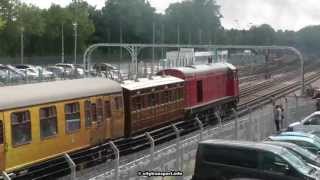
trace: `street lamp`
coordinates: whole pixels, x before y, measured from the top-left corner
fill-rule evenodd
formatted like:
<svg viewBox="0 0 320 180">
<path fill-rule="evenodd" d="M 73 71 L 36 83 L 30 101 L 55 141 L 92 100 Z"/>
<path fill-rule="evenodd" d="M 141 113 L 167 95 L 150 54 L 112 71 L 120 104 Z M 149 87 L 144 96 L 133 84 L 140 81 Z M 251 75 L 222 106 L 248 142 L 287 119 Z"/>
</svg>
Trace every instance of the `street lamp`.
<svg viewBox="0 0 320 180">
<path fill-rule="evenodd" d="M 21 43 L 21 64 L 25 63 L 24 62 L 24 30 L 25 30 L 23 26 L 19 29 L 21 30 L 21 35 L 20 39 Z"/>
<path fill-rule="evenodd" d="M 62 23 L 61 26 L 61 63 L 64 63 L 64 23 Z"/>
<path fill-rule="evenodd" d="M 77 22 L 75 22 L 73 23 L 74 29 L 74 64 L 78 63 L 77 62 L 77 28 L 78 26 Z"/>
</svg>

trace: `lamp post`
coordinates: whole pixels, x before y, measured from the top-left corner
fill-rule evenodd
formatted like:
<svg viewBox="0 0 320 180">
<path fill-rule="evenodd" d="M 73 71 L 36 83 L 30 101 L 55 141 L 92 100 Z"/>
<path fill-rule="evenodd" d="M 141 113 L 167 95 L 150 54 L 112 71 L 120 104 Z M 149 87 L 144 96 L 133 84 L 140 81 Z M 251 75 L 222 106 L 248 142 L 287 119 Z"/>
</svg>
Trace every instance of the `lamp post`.
<svg viewBox="0 0 320 180">
<path fill-rule="evenodd" d="M 62 22 L 61 27 L 61 63 L 64 63 L 64 25 Z"/>
<path fill-rule="evenodd" d="M 25 30 L 23 26 L 22 26 L 20 30 L 21 30 L 21 35 L 20 39 L 21 45 L 21 64 L 25 63 L 24 62 L 24 30 Z"/>
<path fill-rule="evenodd" d="M 74 64 L 78 63 L 77 62 L 77 30 L 78 26 L 77 22 L 75 22 L 73 23 L 74 29 Z"/>
</svg>

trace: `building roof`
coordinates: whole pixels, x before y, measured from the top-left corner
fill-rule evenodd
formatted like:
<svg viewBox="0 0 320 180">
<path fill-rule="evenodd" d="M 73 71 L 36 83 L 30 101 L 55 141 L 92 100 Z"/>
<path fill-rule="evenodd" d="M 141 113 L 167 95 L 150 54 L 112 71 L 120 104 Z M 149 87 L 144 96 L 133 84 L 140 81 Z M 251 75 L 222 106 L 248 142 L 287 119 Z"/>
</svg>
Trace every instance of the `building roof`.
<svg viewBox="0 0 320 180">
<path fill-rule="evenodd" d="M 23 85 L 13 86 L 0 87 L 0 110 L 17 108 L 22 107 L 41 104 L 50 103 L 64 100 L 68 100 L 105 94 L 109 94 L 113 93 L 122 92 L 120 84 L 114 81 L 102 78 L 85 78 L 87 79 L 67 80 L 59 81 L 47 82 L 32 84 L 27 84 Z"/>
<path fill-rule="evenodd" d="M 171 76 L 153 76 L 152 79 L 146 78 L 139 78 L 138 81 L 131 80 L 127 80 L 125 81 L 121 84 L 123 88 L 130 90 L 130 91 L 135 90 L 148 88 L 171 84 L 183 82 L 185 81 L 182 79 Z"/>
<path fill-rule="evenodd" d="M 225 72 L 229 70 L 236 70 L 236 67 L 231 64 L 227 63 L 211 63 L 213 64 L 208 64 L 194 65 L 190 66 L 182 67 L 171 68 L 171 69 L 180 71 L 181 72 L 186 76 L 191 76 L 205 74 L 217 72 Z"/>
</svg>

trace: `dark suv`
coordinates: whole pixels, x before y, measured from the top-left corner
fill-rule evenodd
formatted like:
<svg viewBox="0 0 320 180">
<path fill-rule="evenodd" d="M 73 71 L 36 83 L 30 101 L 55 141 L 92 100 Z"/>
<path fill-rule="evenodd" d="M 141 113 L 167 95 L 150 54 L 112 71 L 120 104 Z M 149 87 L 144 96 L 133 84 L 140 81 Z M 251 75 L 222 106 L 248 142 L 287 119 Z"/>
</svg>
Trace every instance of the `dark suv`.
<svg viewBox="0 0 320 180">
<path fill-rule="evenodd" d="M 290 151 L 282 147 L 274 145 L 260 143 L 236 141 L 214 140 L 210 140 L 199 143 L 196 159 L 196 162 L 193 180 L 226 180 L 243 178 L 267 180 L 317 180 L 318 170 L 306 164 L 305 162 Z"/>
</svg>

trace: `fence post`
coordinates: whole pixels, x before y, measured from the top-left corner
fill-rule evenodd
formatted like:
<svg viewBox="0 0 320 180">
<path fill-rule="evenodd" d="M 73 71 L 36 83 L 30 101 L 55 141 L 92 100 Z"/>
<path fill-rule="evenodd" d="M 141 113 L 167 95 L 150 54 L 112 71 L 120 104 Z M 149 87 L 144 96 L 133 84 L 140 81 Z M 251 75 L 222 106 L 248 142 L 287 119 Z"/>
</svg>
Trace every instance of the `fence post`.
<svg viewBox="0 0 320 180">
<path fill-rule="evenodd" d="M 176 164 L 177 170 L 179 169 L 180 165 L 180 132 L 178 128 L 177 128 L 175 124 L 172 125 L 172 126 L 176 134 Z"/>
<path fill-rule="evenodd" d="M 252 111 L 251 107 L 249 106 L 247 107 L 249 114 L 249 124 L 248 128 L 249 126 L 248 136 L 247 136 L 249 140 L 252 135 L 252 138 L 254 138 L 253 133 L 254 134 L 253 126 Z M 252 139 L 254 140 L 256 139 Z"/>
<path fill-rule="evenodd" d="M 120 158 L 120 154 L 119 150 L 116 146 L 113 141 L 108 142 L 110 143 L 111 147 L 114 152 L 115 156 L 115 162 L 116 160 L 114 169 L 115 171 L 115 178 L 113 179 L 118 180 L 119 180 L 119 170 Z"/>
<path fill-rule="evenodd" d="M 298 96 L 295 94 L 294 93 L 295 99 L 295 110 L 296 108 L 295 112 L 296 114 L 294 115 L 298 114 Z M 296 116 L 295 115 L 295 117 L 296 117 Z"/>
<path fill-rule="evenodd" d="M 203 140 L 202 139 L 203 125 L 203 124 L 198 117 L 195 117 L 195 121 L 198 123 L 200 130 L 199 137 L 199 141 Z"/>
<path fill-rule="evenodd" d="M 66 153 L 64 155 L 66 159 L 71 170 L 71 175 L 70 173 L 71 179 L 71 180 L 75 180 L 77 179 L 76 176 L 76 165 L 69 155 Z"/>
<path fill-rule="evenodd" d="M 181 146 L 180 141 L 180 131 L 174 123 L 172 126 L 176 134 L 177 139 L 176 146 L 177 150 L 176 148 L 176 166 L 177 170 L 183 171 L 183 146 Z M 177 177 L 176 176 L 176 180 L 181 180 L 184 178 L 181 176 Z"/>
<path fill-rule="evenodd" d="M 11 180 L 11 179 L 8 174 L 4 171 L 2 171 L 3 179 L 6 180 Z"/>
<path fill-rule="evenodd" d="M 284 122 L 283 123 L 286 128 L 290 123 L 289 121 L 288 123 L 289 118 L 288 115 L 289 117 L 288 113 L 288 109 L 289 111 L 288 106 L 288 100 L 286 96 L 285 99 L 285 115 Z"/>
<path fill-rule="evenodd" d="M 216 118 L 218 119 L 219 123 L 219 127 L 222 128 L 223 127 L 222 122 L 222 120 L 219 114 L 217 113 L 219 112 L 216 112 L 214 113 Z"/>
<path fill-rule="evenodd" d="M 234 134 L 234 139 L 237 140 L 238 140 L 238 115 L 237 111 L 233 108 L 232 107 L 232 111 L 233 113 L 235 118 L 234 129 L 235 129 Z"/>
<path fill-rule="evenodd" d="M 154 138 L 149 134 L 151 133 L 147 132 L 145 134 L 148 139 L 150 143 L 150 164 L 148 164 L 152 167 L 150 167 L 152 170 L 154 159 L 154 153 L 155 143 Z"/>
</svg>

